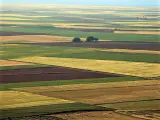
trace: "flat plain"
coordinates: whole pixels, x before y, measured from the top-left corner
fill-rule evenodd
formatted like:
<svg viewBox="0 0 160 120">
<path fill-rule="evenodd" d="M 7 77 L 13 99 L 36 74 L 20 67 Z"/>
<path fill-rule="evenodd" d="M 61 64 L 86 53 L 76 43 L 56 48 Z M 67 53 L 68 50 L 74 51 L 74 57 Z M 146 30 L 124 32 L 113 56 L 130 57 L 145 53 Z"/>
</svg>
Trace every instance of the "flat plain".
<svg viewBox="0 0 160 120">
<path fill-rule="evenodd" d="M 160 25 L 158 13 L 158 7 L 125 7 L 119 6 L 115 7 L 101 6 L 94 6 L 90 7 L 86 6 L 58 5 L 32 5 L 15 5 L 3 4 L 3 10 L 0 14 L 0 65 L 0 119 L 7 120 L 84 120 L 160 120 L 159 110 L 160 92 L 160 64 L 160 48 L 159 29 Z M 99 42 L 85 42 L 87 36 L 93 36 L 98 38 Z M 71 42 L 74 37 L 80 37 L 83 42 L 77 43 Z"/>
</svg>

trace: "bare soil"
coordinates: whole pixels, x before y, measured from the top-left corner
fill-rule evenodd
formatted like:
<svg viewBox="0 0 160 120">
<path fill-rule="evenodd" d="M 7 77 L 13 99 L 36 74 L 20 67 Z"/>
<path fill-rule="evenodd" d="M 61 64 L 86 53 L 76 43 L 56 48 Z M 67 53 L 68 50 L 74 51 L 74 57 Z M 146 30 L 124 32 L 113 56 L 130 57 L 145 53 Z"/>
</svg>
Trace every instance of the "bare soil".
<svg viewBox="0 0 160 120">
<path fill-rule="evenodd" d="M 44 68 L 27 68 L 12 70 L 6 70 L 0 71 L 0 83 L 13 83 L 26 82 L 43 81 L 61 80 L 65 80 L 80 79 L 97 78 L 114 77 L 119 77 L 119 75 L 112 74 L 100 72 L 89 71 L 85 70 L 76 69 L 61 67 L 48 67 Z"/>
<path fill-rule="evenodd" d="M 67 120 L 141 120 L 141 119 L 133 117 L 128 116 L 121 114 L 116 113 L 111 111 L 95 111 L 93 112 L 85 112 L 69 113 L 65 113 L 54 115 L 52 116 L 55 116 L 59 118 L 61 118 Z"/>
<path fill-rule="evenodd" d="M 125 115 L 129 115 L 130 116 L 135 117 L 146 120 L 159 120 L 160 118 L 160 110 L 147 110 L 143 111 L 125 111 L 119 112 Z"/>
</svg>

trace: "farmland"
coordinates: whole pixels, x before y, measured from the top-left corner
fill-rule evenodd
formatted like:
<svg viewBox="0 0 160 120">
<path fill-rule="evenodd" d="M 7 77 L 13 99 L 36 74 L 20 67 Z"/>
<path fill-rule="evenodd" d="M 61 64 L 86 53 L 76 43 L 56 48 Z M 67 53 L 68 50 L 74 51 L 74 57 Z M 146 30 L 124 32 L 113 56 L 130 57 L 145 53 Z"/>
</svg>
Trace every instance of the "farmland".
<svg viewBox="0 0 160 120">
<path fill-rule="evenodd" d="M 32 65 L 28 63 L 23 63 L 14 61 L 2 60 L 0 60 L 0 66 L 12 66 L 25 65 Z"/>
<path fill-rule="evenodd" d="M 157 7 L 122 7 L 94 6 L 90 7 L 86 6 L 60 5 L 40 5 L 36 4 L 30 5 L 18 5 L 4 4 L 3 9 L 0 13 L 0 42 L 0 119 L 5 120 L 83 120 L 156 120 L 160 119 L 160 107 L 158 103 L 160 102 L 160 58 L 159 19 Z M 85 42 L 88 36 L 93 36 L 98 38 L 99 42 Z M 74 37 L 80 37 L 83 42 L 77 43 L 71 42 Z"/>
<path fill-rule="evenodd" d="M 119 74 L 129 75 L 133 76 L 142 77 L 158 77 L 159 75 L 160 65 L 155 63 L 149 64 L 150 63 L 136 62 L 128 62 L 104 60 L 93 60 L 83 59 L 65 58 L 58 58 L 54 57 L 50 58 L 44 57 L 38 57 L 34 56 L 36 57 L 31 57 L 18 59 L 14 59 L 14 60 L 28 62 L 34 63 L 34 61 L 39 61 L 36 63 L 51 65 L 62 66 L 74 68 L 85 69 L 94 71 L 107 72 Z M 107 68 L 102 67 L 104 66 L 107 66 Z M 138 70 L 142 71 L 141 72 L 140 74 Z M 128 69 L 123 69 L 125 68 L 130 68 Z M 71 64 L 70 62 L 71 60 Z M 81 60 L 81 64 L 80 62 Z"/>
</svg>

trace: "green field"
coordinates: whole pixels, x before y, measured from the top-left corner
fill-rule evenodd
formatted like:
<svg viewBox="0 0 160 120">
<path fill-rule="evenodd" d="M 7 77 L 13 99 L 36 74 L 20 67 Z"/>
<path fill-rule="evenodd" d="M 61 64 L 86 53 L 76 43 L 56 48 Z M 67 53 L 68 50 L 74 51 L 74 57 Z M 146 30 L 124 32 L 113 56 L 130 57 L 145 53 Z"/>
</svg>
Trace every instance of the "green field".
<svg viewBox="0 0 160 120">
<path fill-rule="evenodd" d="M 78 58 L 87 59 L 102 60 L 114 60 L 121 61 L 119 60 L 126 61 L 131 61 L 140 62 L 155 63 L 159 63 L 160 56 L 152 54 L 138 54 L 132 53 L 134 54 L 128 53 L 119 53 L 98 51 L 90 51 L 92 52 L 76 53 L 68 53 L 52 55 L 45 55 L 48 57 L 53 57 L 68 58 Z M 98 55 L 98 59 L 97 56 L 94 55 Z"/>
<path fill-rule="evenodd" d="M 102 107 L 100 107 L 92 105 L 80 103 L 72 103 L 70 104 L 62 104 L 54 105 L 56 104 L 51 105 L 47 105 L 35 107 L 20 108 L 10 109 L 1 110 L 1 113 L 0 118 L 16 117 L 29 116 L 36 115 L 40 115 L 40 114 L 42 115 L 56 113 L 67 112 L 82 111 L 89 110 L 91 111 L 96 110 L 100 111 L 98 110 L 112 110 L 114 109 L 109 109 Z"/>
<path fill-rule="evenodd" d="M 5 45 L 0 47 L 2 51 L 3 50 L 7 54 L 1 55 L 1 59 L 11 59 L 20 58 L 24 56 L 36 56 L 37 54 L 41 56 L 51 57 L 68 58 L 79 58 L 86 59 L 103 60 L 114 60 L 121 61 L 119 60 L 126 61 L 144 62 L 151 63 L 159 63 L 159 59 L 160 59 L 159 55 L 154 54 L 142 53 L 124 53 L 112 52 L 96 51 L 91 49 L 85 48 L 67 47 L 49 46 L 31 45 L 26 45 L 20 44 L 22 45 L 9 46 Z M 97 56 L 96 56 L 98 53 L 98 59 Z"/>
<path fill-rule="evenodd" d="M 138 110 L 136 111 L 141 110 L 145 110 L 154 109 L 155 108 L 160 109 L 160 107 L 156 105 L 160 102 L 160 100 L 143 100 L 145 101 L 141 100 L 143 101 L 133 101 L 127 102 L 108 104 L 100 105 L 104 107 L 106 107 L 104 106 L 117 109 L 122 110 Z"/>
<path fill-rule="evenodd" d="M 21 26 L 17 27 L 2 27 L 3 31 L 11 31 L 18 32 L 35 33 L 39 33 L 53 35 L 63 36 L 72 37 L 80 37 L 85 38 L 83 37 L 93 36 L 93 35 L 99 38 L 100 39 L 105 40 L 122 41 L 126 41 L 143 42 L 159 42 L 159 35 L 146 35 L 130 34 L 120 34 L 108 33 L 92 32 L 86 32 L 78 31 L 68 30 L 57 28 L 56 28 L 49 26 L 50 27 L 42 26 Z"/>
</svg>

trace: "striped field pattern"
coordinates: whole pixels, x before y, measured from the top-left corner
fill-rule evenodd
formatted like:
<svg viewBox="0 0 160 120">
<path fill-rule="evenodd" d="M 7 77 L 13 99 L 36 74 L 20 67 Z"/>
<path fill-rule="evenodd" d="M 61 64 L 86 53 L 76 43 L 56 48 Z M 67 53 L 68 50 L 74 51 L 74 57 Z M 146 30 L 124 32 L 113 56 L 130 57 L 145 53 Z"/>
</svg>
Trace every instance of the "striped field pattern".
<svg viewBox="0 0 160 120">
<path fill-rule="evenodd" d="M 99 89 L 108 88 L 123 87 L 129 87 L 140 86 L 155 85 L 160 85 L 160 81 L 158 80 L 144 80 L 142 81 L 135 81 L 119 82 L 103 83 L 98 83 L 84 84 L 80 84 L 68 85 L 52 86 L 46 86 L 30 87 L 18 88 L 14 88 L 14 90 L 17 90 L 31 92 L 40 92 L 55 91 L 59 92 L 62 91 L 79 90 L 84 89 Z"/>
<path fill-rule="evenodd" d="M 160 74 L 160 64 L 153 63 L 137 62 L 118 61 L 110 60 L 94 60 L 84 59 L 66 58 L 48 57 L 41 57 L 36 56 L 32 57 L 27 57 L 18 59 L 14 59 L 18 61 L 19 61 L 35 63 L 50 65 L 54 65 L 59 66 L 68 67 L 82 69 L 97 71 L 120 74 L 128 75 L 142 77 L 158 77 Z"/>
</svg>

